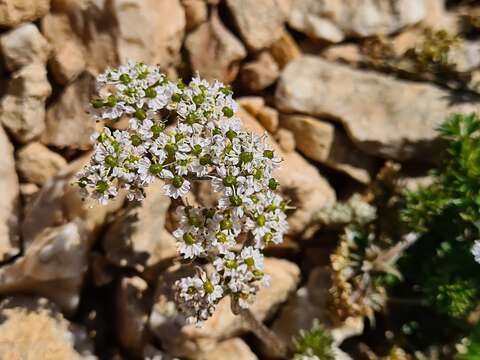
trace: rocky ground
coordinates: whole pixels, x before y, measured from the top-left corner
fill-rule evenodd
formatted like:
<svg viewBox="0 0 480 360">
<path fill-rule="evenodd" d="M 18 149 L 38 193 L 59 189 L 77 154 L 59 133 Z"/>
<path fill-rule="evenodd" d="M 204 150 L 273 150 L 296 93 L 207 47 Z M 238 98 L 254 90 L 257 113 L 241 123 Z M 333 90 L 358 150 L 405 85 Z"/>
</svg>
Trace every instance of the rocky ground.
<svg viewBox="0 0 480 360">
<path fill-rule="evenodd" d="M 176 253 L 168 201 L 154 185 L 143 204 L 127 203 L 121 198 L 103 207 L 82 200 L 72 182 L 74 174 L 88 160 L 92 133 L 105 124 L 94 124 L 87 112 L 97 73 L 131 59 L 160 65 L 171 78 L 189 78 L 193 71 L 210 80 L 215 79 L 231 84 L 241 105 L 239 114 L 248 129 L 258 132 L 267 131 L 285 161 L 278 173 L 282 191 L 296 208 L 289 216 L 290 232 L 282 245 L 267 249 L 266 271 L 272 276 L 272 287 L 261 291 L 252 310 L 257 319 L 264 321 L 287 343 L 316 317 L 328 325 L 337 344 L 363 332 L 363 318 L 349 318 L 343 323 L 330 323 L 326 303 L 330 278 L 326 267 L 332 244 L 318 235 L 314 219 L 318 211 L 368 186 L 386 159 L 398 161 L 424 174 L 442 147 L 435 130 L 449 112 L 478 111 L 478 100 L 471 96 L 458 99 L 456 93 L 431 81 L 412 81 L 363 68 L 361 41 L 379 34 L 389 35 L 399 50 L 413 45 L 424 27 L 460 32 L 458 24 L 463 7 L 446 8 L 443 0 L 357 0 L 353 1 L 293 0 L 4 0 L 0 2 L 0 50 L 2 63 L 0 83 L 0 174 L 0 359 L 166 359 L 173 357 L 199 360 L 232 359 L 264 359 L 271 355 L 248 331 L 246 324 L 232 314 L 227 300 L 221 302 L 215 315 L 200 328 L 179 325 L 170 287 L 180 270 L 172 260 Z M 459 67 L 474 73 L 479 66 L 480 42 L 471 40 L 454 56 Z M 198 200 L 208 202 L 212 194 L 200 187 L 194 191 Z M 338 358 L 346 359 L 350 356 L 338 350 Z"/>
</svg>

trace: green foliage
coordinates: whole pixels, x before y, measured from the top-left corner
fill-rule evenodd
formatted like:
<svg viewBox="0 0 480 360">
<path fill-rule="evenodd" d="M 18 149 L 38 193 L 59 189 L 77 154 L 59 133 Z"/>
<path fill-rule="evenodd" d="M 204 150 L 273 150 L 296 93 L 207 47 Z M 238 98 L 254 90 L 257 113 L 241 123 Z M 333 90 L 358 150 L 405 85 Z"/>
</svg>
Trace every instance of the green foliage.
<svg viewBox="0 0 480 360">
<path fill-rule="evenodd" d="M 444 139 L 448 140 L 448 157 L 434 174 L 435 180 L 433 184 L 416 192 L 407 193 L 407 206 L 402 215 L 403 220 L 417 232 L 428 232 L 429 228 L 446 214 L 457 228 L 458 236 L 470 238 L 479 234 L 476 224 L 480 224 L 480 120 L 475 114 L 467 115 L 456 114 L 451 116 L 438 130 Z"/>
<path fill-rule="evenodd" d="M 330 334 L 319 324 L 318 320 L 315 319 L 312 327 L 308 330 L 300 330 L 300 336 L 294 340 L 295 349 L 294 360 L 302 360 L 304 356 L 317 357 L 321 360 L 334 360 L 335 358 L 332 347 L 333 340 Z"/>
<path fill-rule="evenodd" d="M 429 300 L 432 303 L 441 311 L 452 317 L 459 317 L 463 316 L 473 309 L 478 291 L 474 283 L 470 280 L 458 280 L 457 282 L 451 283 L 444 283 L 441 281 L 436 282 L 434 281 L 427 286 L 427 294 L 430 295 Z"/>
<path fill-rule="evenodd" d="M 480 325 L 477 325 L 475 329 L 472 331 L 471 335 L 467 338 L 465 351 L 460 352 L 456 355 L 455 360 L 476 360 L 480 359 Z"/>
</svg>

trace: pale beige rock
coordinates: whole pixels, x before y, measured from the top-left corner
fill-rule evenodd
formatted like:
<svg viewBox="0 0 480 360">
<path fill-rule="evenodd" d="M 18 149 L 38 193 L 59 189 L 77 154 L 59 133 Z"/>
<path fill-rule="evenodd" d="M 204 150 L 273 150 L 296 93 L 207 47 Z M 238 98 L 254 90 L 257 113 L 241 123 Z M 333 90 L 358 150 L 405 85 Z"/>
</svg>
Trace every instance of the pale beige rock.
<svg viewBox="0 0 480 360">
<path fill-rule="evenodd" d="M 356 0 L 345 2 L 326 0 L 293 0 L 292 9 L 289 16 L 289 25 L 293 28 L 306 34 L 311 38 L 329 41 L 334 43 L 343 41 L 347 37 L 366 37 L 378 34 L 388 34 L 393 33 L 406 26 L 414 24 L 424 19 L 427 14 L 426 0 L 400 0 L 389 2 L 381 0 Z"/>
<path fill-rule="evenodd" d="M 172 301 L 171 286 L 177 278 L 186 275 L 181 271 L 167 272 L 159 279 L 155 303 L 150 316 L 150 326 L 156 337 L 161 341 L 168 353 L 174 356 L 193 358 L 206 357 L 217 345 L 218 341 L 240 334 L 244 333 L 248 330 L 247 323 L 240 317 L 234 315 L 231 311 L 229 298 L 225 298 L 219 303 L 213 316 L 200 327 L 192 325 L 181 327 Z M 265 258 L 265 272 L 272 277 L 270 287 L 262 288 L 258 293 L 255 301 L 250 308 L 254 316 L 261 321 L 268 319 L 288 297 L 291 292 L 295 290 L 299 281 L 300 271 L 296 265 L 288 261 L 272 258 Z"/>
<path fill-rule="evenodd" d="M 195 28 L 199 25 L 207 20 L 208 16 L 208 11 L 207 4 L 205 0 L 182 0 L 182 4 L 185 10 L 186 22 L 186 26 L 187 30 L 191 30 Z"/>
<path fill-rule="evenodd" d="M 30 23 L 27 23 L 5 33 L 0 36 L 0 50 L 2 54 L 6 68 L 10 71 L 15 71 L 28 64 L 35 63 L 45 64 L 48 58 L 50 51 L 50 46 L 46 40 L 35 25 Z"/>
<path fill-rule="evenodd" d="M 51 304 L 45 298 L 19 297 L 11 297 L 4 300 L 0 305 L 0 314 L 1 318 L 0 327 L 0 358 L 7 360 L 34 359 L 53 360 L 57 359 L 82 360 L 93 360 L 98 358 L 93 355 L 93 346 L 84 329 L 71 323 Z"/>
<path fill-rule="evenodd" d="M 330 315 L 327 308 L 327 302 L 329 297 L 330 279 L 330 273 L 328 269 L 323 267 L 316 267 L 311 273 L 306 286 L 299 288 L 295 296 L 290 298 L 286 305 L 282 308 L 278 317 L 274 321 L 271 328 L 284 343 L 292 347 L 292 338 L 297 335 L 301 329 L 311 329 L 315 318 L 331 333 L 335 345 L 339 345 L 346 339 L 350 337 L 362 334 L 363 330 L 363 318 L 348 318 L 344 323 L 340 324 L 333 323 L 330 319 Z"/>
<path fill-rule="evenodd" d="M 111 1 L 74 1 L 54 0 L 52 10 L 41 22 L 42 32 L 52 45 L 53 49 L 53 56 L 49 64 L 55 80 L 62 84 L 66 81 L 73 81 L 85 68 L 84 61 L 88 70 L 95 74 L 102 72 L 109 66 L 118 66 L 118 55 L 115 29 L 117 28 L 116 19 L 112 14 Z"/>
<path fill-rule="evenodd" d="M 250 114 L 255 117 L 257 116 L 259 112 L 265 105 L 265 101 L 263 97 L 257 96 L 246 96 L 248 97 L 243 97 L 236 99 L 237 103 L 243 108 Z"/>
<path fill-rule="evenodd" d="M 179 60 L 179 54 L 184 35 L 186 22 L 184 9 L 179 0 L 114 0 L 112 7 L 113 15 L 118 25 L 116 37 L 119 60 L 122 64 L 128 60 L 141 61 L 165 67 Z"/>
<path fill-rule="evenodd" d="M 19 187 L 17 175 L 15 171 L 15 163 L 13 153 L 14 149 L 3 129 L 0 126 L 0 152 L 2 155 L 0 158 L 0 194 L 2 194 L 0 201 L 0 261 L 5 261 L 16 255 L 20 252 L 19 219 L 20 202 L 19 195 Z"/>
<path fill-rule="evenodd" d="M 306 156 L 313 160 L 318 161 L 337 170 L 345 173 L 354 179 L 362 183 L 368 184 L 371 180 L 376 166 L 376 161 L 372 158 L 356 149 L 348 138 L 332 124 L 309 116 L 299 115 L 284 115 L 281 119 L 281 126 L 286 128 L 293 132 L 298 149 Z"/>
<path fill-rule="evenodd" d="M 23 22 L 34 21 L 48 13 L 50 6 L 50 0 L 2 0 L 0 3 L 0 27 L 13 27 Z"/>
<path fill-rule="evenodd" d="M 373 155 L 401 160 L 413 159 L 426 160 L 436 158 L 442 145 L 438 138 L 437 128 L 450 113 L 457 112 L 471 113 L 479 110 L 479 106 L 474 103 L 455 101 L 455 96 L 447 91 L 431 85 L 398 80 L 375 73 L 355 70 L 341 65 L 337 65 L 315 57 L 306 56 L 289 64 L 283 71 L 276 90 L 276 106 L 280 111 L 290 113 L 297 112 L 320 117 L 324 116 L 341 122 L 345 128 L 348 135 L 360 149 Z"/>
<path fill-rule="evenodd" d="M 264 51 L 258 55 L 257 59 L 243 65 L 240 72 L 240 79 L 243 85 L 249 90 L 255 92 L 263 90 L 275 82 L 279 75 L 279 69 L 277 64 L 273 58 L 268 52 Z"/>
<path fill-rule="evenodd" d="M 40 136 L 45 127 L 45 105 L 46 99 L 51 95 L 51 87 L 48 81 L 45 65 L 35 63 L 24 67 L 12 75 L 12 79 L 9 81 L 6 95 L 1 99 L 0 106 L 0 120 L 12 136 L 20 143 L 26 143 Z"/>
<path fill-rule="evenodd" d="M 76 160 L 60 171 L 56 176 L 49 178 L 42 188 L 32 205 L 24 217 L 22 225 L 22 234 L 25 248 L 29 246 L 35 238 L 41 235 L 47 228 L 54 228 L 72 221 L 81 221 L 82 227 L 86 233 L 89 246 L 93 244 L 97 236 L 103 227 L 107 217 L 121 208 L 125 199 L 125 194 L 121 191 L 116 199 L 109 202 L 108 205 L 103 206 L 90 199 L 82 199 L 78 188 L 75 184 L 75 176 L 90 159 L 91 154 L 88 154 Z"/>
<path fill-rule="evenodd" d="M 287 153 L 292 152 L 294 151 L 296 146 L 295 137 L 293 133 L 289 130 L 282 128 L 280 128 L 275 134 L 275 139 L 278 143 L 280 147 L 283 151 Z"/>
<path fill-rule="evenodd" d="M 252 351 L 248 345 L 240 338 L 235 337 L 235 338 L 230 339 L 219 342 L 217 346 L 205 356 L 203 356 L 196 359 L 201 360 L 223 360 L 227 359 L 244 360 L 258 360 L 258 358 Z"/>
<path fill-rule="evenodd" d="M 49 61 L 49 68 L 55 81 L 60 84 L 64 85 L 76 79 L 86 67 L 85 50 L 79 38 L 74 32 L 72 28 L 71 19 L 67 13 L 56 13 L 49 14 L 42 19 L 41 26 L 42 32 L 52 47 L 52 55 Z"/>
<path fill-rule="evenodd" d="M 209 21 L 200 25 L 197 29 L 189 34 L 186 38 L 185 47 L 188 51 L 190 63 L 194 71 L 198 71 L 201 77 L 211 81 L 216 79 L 224 83 L 229 83 L 234 80 L 237 75 L 239 67 L 239 63 L 247 54 L 245 49 L 241 42 L 223 25 L 215 9 L 210 16 Z"/>
<path fill-rule="evenodd" d="M 167 211 L 170 205 L 170 200 L 164 193 L 163 186 L 163 182 L 157 181 L 146 188 L 146 199 L 140 203 L 132 203 L 121 213 L 117 217 L 107 232 L 103 240 L 103 246 L 105 250 L 107 259 L 112 263 L 118 266 L 135 268 L 136 270 L 141 272 L 147 267 L 151 267 L 158 264 L 162 261 L 176 256 L 176 242 L 172 235 L 165 230 L 165 219 Z"/>
<path fill-rule="evenodd" d="M 116 321 L 115 331 L 118 339 L 123 348 L 127 350 L 129 353 L 142 357 L 147 340 L 148 322 L 149 302 L 151 301 L 148 295 L 148 284 L 141 278 L 136 275 L 131 277 L 125 277 L 121 279 L 117 288 L 115 299 Z"/>
<path fill-rule="evenodd" d="M 226 2 L 232 16 L 239 32 L 242 38 L 249 48 L 254 50 L 258 50 L 269 46 L 281 37 L 284 29 L 284 23 L 290 10 L 290 0 L 264 0 L 260 1 L 254 0 L 227 0 Z"/>
<path fill-rule="evenodd" d="M 54 103 L 47 109 L 46 120 L 46 128 L 41 138 L 41 142 L 47 145 L 62 148 L 68 147 L 74 149 L 87 149 L 91 147 L 91 136 L 95 131 L 96 128 L 94 119 L 86 112 L 90 107 L 90 101 L 95 91 L 95 79 L 90 73 L 84 72 L 76 81 L 65 88 L 55 103 Z"/>
<path fill-rule="evenodd" d="M 258 111 L 256 117 L 261 124 L 265 129 L 271 133 L 275 133 L 278 128 L 279 122 L 279 114 L 277 110 L 271 107 L 265 106 Z"/>
<path fill-rule="evenodd" d="M 286 200 L 291 200 L 291 205 L 295 207 L 295 211 L 291 212 L 288 217 L 289 225 L 289 233 L 293 235 L 297 235 L 304 232 L 306 226 L 310 223 L 312 215 L 324 207 L 332 205 L 335 201 L 335 193 L 328 183 L 321 175 L 317 169 L 306 161 L 301 155 L 294 151 L 287 153 L 283 153 L 272 138 L 270 141 L 279 155 L 283 160 L 280 168 L 276 170 L 275 175 L 280 184 L 279 188 Z M 251 131 L 261 135 L 265 134 L 265 129 L 252 117 L 244 111 L 239 111 L 237 114 L 243 122 L 244 127 L 247 131 Z"/>
<path fill-rule="evenodd" d="M 86 233 L 79 222 L 70 222 L 64 225 L 46 229 L 26 244 L 23 255 L 12 262 L 0 268 L 0 295 L 27 292 L 46 297 L 50 299 L 68 312 L 73 312 L 79 304 L 80 298 L 80 292 L 84 276 L 87 270 L 87 261 L 88 243 Z"/>
<path fill-rule="evenodd" d="M 52 151 L 45 146 L 38 142 L 32 142 L 17 151 L 17 159 L 16 168 L 22 180 L 40 185 L 42 185 L 49 177 L 53 176 L 68 163 L 62 156 Z"/>
<path fill-rule="evenodd" d="M 27 212 L 29 207 L 32 203 L 38 193 L 40 189 L 40 188 L 37 184 L 29 183 L 20 183 L 20 185 L 19 189 L 23 207 L 23 213 Z"/>
<path fill-rule="evenodd" d="M 335 62 L 341 62 L 349 64 L 355 65 L 359 64 L 362 59 L 362 55 L 359 46 L 356 44 L 341 44 L 335 45 L 329 47 L 324 51 L 322 53 L 322 57 L 330 61 Z"/>
<path fill-rule="evenodd" d="M 270 49 L 269 49 L 272 55 L 279 66 L 282 69 L 291 61 L 301 56 L 301 51 L 298 45 L 290 34 L 290 33 L 284 30 L 281 37 L 271 45 Z"/>
</svg>

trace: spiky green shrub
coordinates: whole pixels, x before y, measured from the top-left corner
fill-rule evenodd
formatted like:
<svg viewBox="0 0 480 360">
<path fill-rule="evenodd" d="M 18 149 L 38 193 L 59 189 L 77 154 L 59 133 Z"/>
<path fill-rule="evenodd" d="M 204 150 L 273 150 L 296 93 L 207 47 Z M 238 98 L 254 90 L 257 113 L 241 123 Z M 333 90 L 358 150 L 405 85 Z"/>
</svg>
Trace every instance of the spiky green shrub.
<svg viewBox="0 0 480 360">
<path fill-rule="evenodd" d="M 480 292 L 479 264 L 475 263 L 471 251 L 474 241 L 479 238 L 480 212 L 480 119 L 475 115 L 457 115 L 450 116 L 439 129 L 440 134 L 448 143 L 447 156 L 438 169 L 433 173 L 434 181 L 430 186 L 407 194 L 406 207 L 402 213 L 402 219 L 415 231 L 421 235 L 421 239 L 408 253 L 410 260 L 405 261 L 404 270 L 415 263 L 414 280 L 420 287 L 430 304 L 436 308 L 438 312 L 457 318 L 464 316 L 477 304 Z"/>
<path fill-rule="evenodd" d="M 307 330 L 300 330 L 299 336 L 294 340 L 295 352 L 293 360 L 313 359 L 317 358 L 320 360 L 334 360 L 335 358 L 334 353 L 332 348 L 333 340 L 331 336 L 320 324 L 316 318 L 311 328 Z"/>
</svg>

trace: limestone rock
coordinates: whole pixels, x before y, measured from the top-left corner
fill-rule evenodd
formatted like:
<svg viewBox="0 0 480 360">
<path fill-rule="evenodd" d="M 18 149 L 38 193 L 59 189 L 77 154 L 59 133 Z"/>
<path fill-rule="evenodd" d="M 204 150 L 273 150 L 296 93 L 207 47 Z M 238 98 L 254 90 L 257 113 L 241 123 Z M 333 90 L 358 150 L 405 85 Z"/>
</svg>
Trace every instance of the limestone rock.
<svg viewBox="0 0 480 360">
<path fill-rule="evenodd" d="M 0 192 L 2 195 L 0 199 L 0 261 L 4 261 L 16 255 L 20 252 L 19 219 L 19 187 L 17 175 L 15 171 L 15 165 L 13 153 L 14 149 L 3 129 L 0 126 L 0 151 L 2 155 L 0 158 Z"/>
<path fill-rule="evenodd" d="M 111 1 L 73 1 L 55 0 L 50 13 L 42 19 L 41 26 L 42 32 L 52 45 L 53 55 L 49 64 L 54 79 L 61 84 L 74 80 L 85 68 L 95 74 L 102 72 L 109 66 L 118 66 L 118 55 L 115 29 L 117 28 L 116 19 L 112 14 Z"/>
<path fill-rule="evenodd" d="M 140 203 L 131 203 L 115 220 L 106 234 L 103 243 L 107 259 L 114 264 L 118 266 L 134 268 L 138 271 L 142 271 L 147 267 L 151 267 L 166 259 L 176 256 L 176 242 L 172 235 L 165 230 L 165 217 L 170 204 L 170 199 L 164 195 L 163 182 L 157 181 L 146 188 L 146 199 Z"/>
<path fill-rule="evenodd" d="M 235 338 L 226 340 L 219 342 L 217 346 L 205 356 L 199 357 L 198 360 L 223 360 L 227 359 L 244 360 L 258 360 L 258 358 L 252 351 L 248 345 L 240 338 Z"/>
<path fill-rule="evenodd" d="M 329 46 L 326 50 L 322 52 L 322 56 L 329 61 L 334 62 L 340 62 L 354 65 L 358 65 L 363 59 L 362 54 L 360 48 L 357 44 L 340 44 L 336 45 Z"/>
<path fill-rule="evenodd" d="M 42 35 L 34 24 L 28 23 L 20 26 L 4 34 L 0 38 L 0 50 L 2 54 L 6 68 L 10 71 L 15 71 L 28 64 L 35 63 L 45 64 L 48 58 L 50 51 L 50 47 L 47 41 Z"/>
<path fill-rule="evenodd" d="M 292 152 L 294 151 L 296 146 L 295 137 L 293 133 L 289 130 L 282 128 L 280 128 L 275 134 L 275 139 L 279 145 L 282 150 L 287 153 Z"/>
<path fill-rule="evenodd" d="M 290 34 L 290 33 L 284 30 L 281 37 L 276 41 L 272 44 L 269 50 L 272 55 L 280 68 L 282 69 L 291 61 L 296 59 L 301 56 L 301 51 L 298 45 Z"/>
<path fill-rule="evenodd" d="M 0 2 L 0 27 L 13 27 L 23 22 L 34 21 L 48 13 L 50 6 L 50 0 L 36 0 L 32 2 L 31 0 L 4 0 Z"/>
<path fill-rule="evenodd" d="M 16 164 L 17 170 L 22 180 L 41 185 L 50 177 L 53 176 L 62 168 L 67 164 L 66 160 L 60 155 L 50 150 L 45 146 L 37 142 L 32 142 L 20 149 L 17 153 L 17 162 Z"/>
<path fill-rule="evenodd" d="M 254 92 L 261 91 L 274 83 L 279 75 L 279 69 L 277 64 L 271 55 L 267 52 L 262 52 L 257 58 L 256 60 L 244 64 L 240 72 L 240 79 L 243 85 L 248 89 Z"/>
<path fill-rule="evenodd" d="M 146 345 L 146 335 L 148 323 L 148 309 L 149 297 L 147 296 L 148 288 L 148 284 L 141 278 L 136 275 L 131 277 L 125 277 L 120 280 L 116 293 L 116 323 L 115 330 L 119 341 L 123 348 L 133 355 L 142 356 Z"/>
<path fill-rule="evenodd" d="M 16 297 L 11 297 L 4 300 L 0 305 L 1 320 L 0 325 L 0 359 L 53 359 L 90 360 L 98 359 L 93 354 L 93 346 L 84 329 L 67 321 L 57 309 L 44 298 Z"/>
<path fill-rule="evenodd" d="M 45 66 L 37 63 L 26 66 L 14 73 L 9 83 L 6 95 L 1 99 L 0 106 L 0 119 L 5 127 L 18 142 L 22 143 L 26 143 L 38 137 L 43 131 L 45 127 L 45 102 L 51 93 L 51 87 L 48 81 Z"/>
<path fill-rule="evenodd" d="M 367 184 L 371 181 L 371 176 L 374 172 L 376 163 L 374 159 L 356 149 L 347 137 L 333 125 L 329 123 L 309 116 L 297 115 L 286 115 L 281 117 L 281 126 L 286 128 L 293 132 L 298 149 L 305 155 L 313 160 L 320 162 L 337 170 L 347 174 L 359 182 Z"/>
<path fill-rule="evenodd" d="M 382 0 L 356 0 L 345 2 L 340 2 L 325 0 L 293 0 L 292 8 L 289 18 L 289 25 L 293 28 L 306 34 L 311 38 L 335 42 L 341 42 L 347 37 L 366 37 L 378 34 L 388 34 L 393 33 L 406 26 L 417 23 L 427 16 L 426 0 L 399 0 L 386 2 Z"/>
<path fill-rule="evenodd" d="M 121 191 L 116 199 L 109 202 L 108 205 L 102 206 L 89 199 L 84 201 L 80 195 L 78 187 L 74 185 L 75 180 L 75 176 L 80 169 L 89 161 L 91 154 L 87 154 L 73 162 L 59 172 L 56 176 L 49 178 L 40 191 L 32 205 L 25 215 L 22 225 L 22 234 L 25 247 L 28 247 L 46 228 L 54 228 L 72 221 L 81 221 L 84 230 L 87 236 L 87 243 L 91 246 L 102 228 L 107 217 L 121 208 L 125 199 L 125 194 Z"/>
<path fill-rule="evenodd" d="M 259 96 L 246 96 L 248 97 L 243 97 L 236 99 L 237 103 L 251 115 L 254 117 L 256 117 L 261 109 L 265 106 L 265 100 L 263 97 Z"/>
<path fill-rule="evenodd" d="M 248 47 L 254 50 L 259 50 L 269 46 L 281 37 L 283 32 L 283 26 L 290 9 L 290 0 L 265 0 L 261 1 L 253 0 L 227 0 L 226 2 L 242 38 Z"/>
<path fill-rule="evenodd" d="M 116 37 L 119 60 L 122 64 L 128 60 L 141 61 L 166 67 L 178 60 L 185 30 L 185 12 L 179 0 L 115 0 L 112 7 L 114 16 L 118 25 Z"/>
<path fill-rule="evenodd" d="M 279 115 L 277 110 L 273 108 L 267 106 L 263 106 L 258 112 L 256 116 L 256 117 L 264 128 L 271 133 L 275 133 L 278 127 L 279 123 Z"/>
<path fill-rule="evenodd" d="M 281 111 L 288 113 L 298 112 L 320 117 L 324 116 L 341 122 L 345 128 L 348 135 L 360 149 L 373 155 L 400 160 L 417 159 L 424 161 L 436 157 L 441 146 L 436 129 L 451 112 L 478 112 L 478 105 L 457 98 L 449 92 L 432 85 L 398 80 L 379 74 L 351 69 L 345 66 L 329 63 L 319 58 L 306 56 L 291 63 L 284 69 L 276 90 L 276 107 Z"/>
<path fill-rule="evenodd" d="M 194 71 L 198 71 L 200 76 L 210 81 L 216 79 L 224 83 L 229 83 L 234 80 L 238 72 L 239 67 L 239 63 L 247 54 L 245 49 L 241 42 L 223 25 L 216 11 L 213 11 L 208 22 L 202 24 L 194 31 L 187 36 L 185 43 L 185 47 L 188 52 L 190 63 Z"/>
<path fill-rule="evenodd" d="M 187 30 L 191 30 L 195 28 L 199 25 L 207 20 L 208 16 L 208 12 L 207 3 L 203 0 L 182 0 L 182 4 L 185 10 L 186 22 L 186 26 Z"/>
<path fill-rule="evenodd" d="M 289 233 L 293 235 L 297 235 L 304 232 L 306 226 L 310 223 L 312 215 L 324 207 L 331 205 L 335 202 L 335 193 L 328 183 L 321 175 L 315 167 L 310 164 L 300 155 L 295 151 L 287 153 L 283 153 L 272 138 L 270 141 L 279 155 L 283 160 L 280 168 L 276 170 L 275 175 L 280 184 L 280 190 L 286 199 L 291 201 L 291 205 L 297 209 L 288 215 L 289 227 Z M 236 114 L 243 120 L 244 129 L 263 135 L 266 130 L 252 117 L 244 111 L 240 111 Z"/>
<path fill-rule="evenodd" d="M 91 145 L 91 136 L 95 130 L 95 122 L 87 112 L 90 106 L 90 101 L 95 89 L 94 78 L 90 73 L 85 72 L 73 83 L 67 86 L 63 91 L 58 100 L 47 109 L 46 122 L 46 128 L 41 138 L 41 142 L 47 145 L 63 148 L 67 147 L 74 149 L 88 149 Z"/>
<path fill-rule="evenodd" d="M 24 254 L 13 262 L 0 268 L 0 294 L 22 293 L 27 292 L 46 297 L 50 299 L 69 313 L 75 310 L 80 300 L 80 291 L 87 268 L 87 258 L 88 244 L 85 231 L 79 222 L 70 222 L 64 225 L 46 229 L 37 236 L 25 247 Z"/>
<path fill-rule="evenodd" d="M 179 276 L 185 276 L 182 271 L 167 272 L 158 282 L 156 301 L 150 316 L 150 326 L 155 336 L 157 336 L 168 352 L 174 356 L 193 358 L 199 358 L 207 356 L 217 345 L 218 341 L 229 338 L 238 334 L 244 333 L 248 330 L 246 322 L 239 317 L 234 315 L 231 311 L 229 298 L 225 298 L 219 303 L 213 316 L 200 327 L 192 325 L 182 326 L 172 301 L 171 286 Z M 258 293 L 255 301 L 250 308 L 254 316 L 261 321 L 268 319 L 295 288 L 299 282 L 300 270 L 295 264 L 288 261 L 272 258 L 265 258 L 265 272 L 272 277 L 270 287 L 261 289 Z"/>
<path fill-rule="evenodd" d="M 299 289 L 294 297 L 292 297 L 282 309 L 278 317 L 273 323 L 271 329 L 287 344 L 292 345 L 292 338 L 298 334 L 301 329 L 310 329 L 315 318 L 331 333 L 335 345 L 339 345 L 346 339 L 353 336 L 360 335 L 363 331 L 363 318 L 349 318 L 342 324 L 333 323 L 330 318 L 327 308 L 327 303 L 330 284 L 330 273 L 328 269 L 323 267 L 318 267 L 311 271 L 307 285 Z"/>
<path fill-rule="evenodd" d="M 79 38 L 73 31 L 68 14 L 64 13 L 50 13 L 42 19 L 41 26 L 42 32 L 52 46 L 52 55 L 49 61 L 49 68 L 55 81 L 60 84 L 64 85 L 76 79 L 86 67 L 85 50 Z"/>
</svg>

